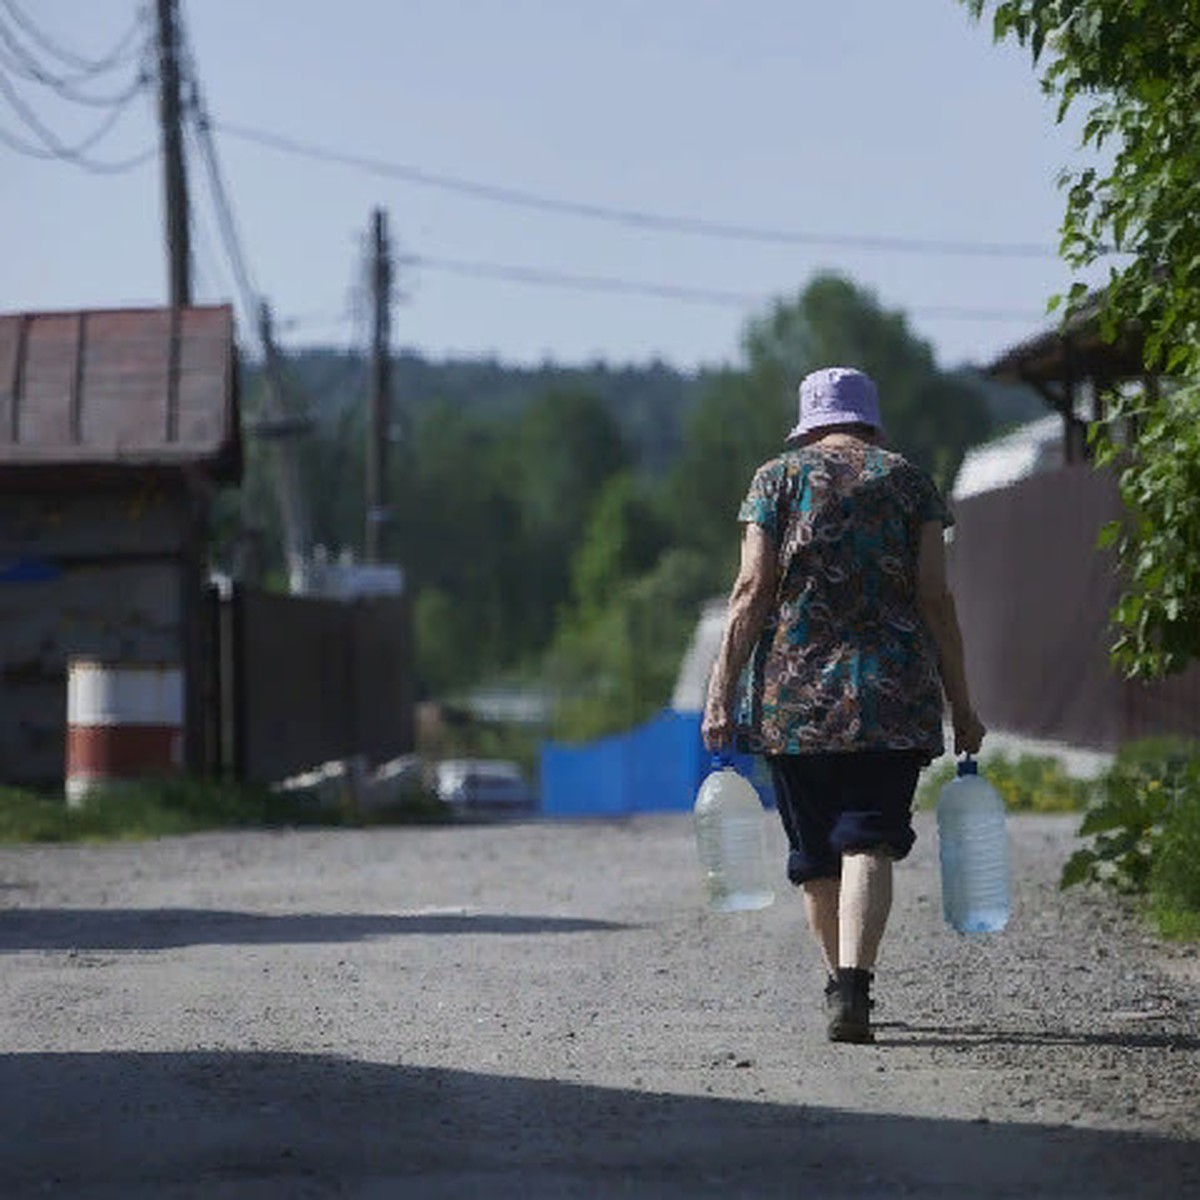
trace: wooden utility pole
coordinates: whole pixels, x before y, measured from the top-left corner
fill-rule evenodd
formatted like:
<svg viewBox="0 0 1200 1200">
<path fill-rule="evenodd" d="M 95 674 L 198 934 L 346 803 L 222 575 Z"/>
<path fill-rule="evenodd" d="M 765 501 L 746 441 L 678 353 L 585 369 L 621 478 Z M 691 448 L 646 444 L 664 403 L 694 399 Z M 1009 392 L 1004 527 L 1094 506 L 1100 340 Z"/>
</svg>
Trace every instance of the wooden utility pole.
<svg viewBox="0 0 1200 1200">
<path fill-rule="evenodd" d="M 373 212 L 371 267 L 370 273 L 373 302 L 373 329 L 367 427 L 365 560 L 370 563 L 379 563 L 383 557 L 385 527 L 389 521 L 387 475 L 387 451 L 390 429 L 390 313 L 392 270 L 386 224 L 386 215 L 380 208 Z"/>
<path fill-rule="evenodd" d="M 181 100 L 179 27 L 176 0 L 157 0 L 159 105 L 162 145 L 165 219 L 169 277 L 169 297 L 172 308 L 185 306 L 191 303 L 191 264 L 188 198 L 181 123 L 182 109 Z"/>
<path fill-rule="evenodd" d="M 286 400 L 281 368 L 274 340 L 270 307 L 264 300 L 259 308 L 259 333 L 264 350 L 265 414 L 254 432 L 270 441 L 277 483 L 277 493 L 282 521 L 285 558 L 289 577 L 289 591 L 300 594 L 308 590 L 309 538 L 308 516 L 301 487 L 295 440 L 309 429 L 307 418 L 294 416 Z"/>
</svg>

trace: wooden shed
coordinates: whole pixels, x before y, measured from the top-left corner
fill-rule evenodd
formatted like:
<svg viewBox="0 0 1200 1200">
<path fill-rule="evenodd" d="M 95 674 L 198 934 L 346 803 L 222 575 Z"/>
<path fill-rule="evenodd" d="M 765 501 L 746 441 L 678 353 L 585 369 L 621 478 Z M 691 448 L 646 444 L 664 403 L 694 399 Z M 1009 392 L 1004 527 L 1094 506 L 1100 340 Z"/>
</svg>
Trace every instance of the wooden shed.
<svg viewBox="0 0 1200 1200">
<path fill-rule="evenodd" d="M 193 772 L 205 769 L 206 551 L 211 500 L 217 487 L 241 479 L 239 372 L 232 311 L 228 306 L 0 314 L 0 782 L 54 786 L 63 780 L 66 733 L 66 691 L 69 663 L 80 657 L 113 664 L 177 664 L 183 673 L 184 765 Z"/>
</svg>

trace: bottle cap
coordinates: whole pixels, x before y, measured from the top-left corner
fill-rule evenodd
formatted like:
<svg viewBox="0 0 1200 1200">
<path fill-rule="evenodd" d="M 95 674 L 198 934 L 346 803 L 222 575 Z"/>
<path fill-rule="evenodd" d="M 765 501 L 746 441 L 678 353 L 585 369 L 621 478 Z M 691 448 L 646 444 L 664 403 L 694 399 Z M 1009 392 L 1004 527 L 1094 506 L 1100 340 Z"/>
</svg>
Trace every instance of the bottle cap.
<svg viewBox="0 0 1200 1200">
<path fill-rule="evenodd" d="M 711 761 L 711 769 L 715 771 L 725 769 L 729 769 L 733 767 L 733 760 L 732 755 L 727 752 L 717 751 L 712 754 Z"/>
<path fill-rule="evenodd" d="M 957 774 L 959 777 L 968 776 L 978 776 L 978 763 L 974 758 L 968 755 L 957 764 Z"/>
</svg>

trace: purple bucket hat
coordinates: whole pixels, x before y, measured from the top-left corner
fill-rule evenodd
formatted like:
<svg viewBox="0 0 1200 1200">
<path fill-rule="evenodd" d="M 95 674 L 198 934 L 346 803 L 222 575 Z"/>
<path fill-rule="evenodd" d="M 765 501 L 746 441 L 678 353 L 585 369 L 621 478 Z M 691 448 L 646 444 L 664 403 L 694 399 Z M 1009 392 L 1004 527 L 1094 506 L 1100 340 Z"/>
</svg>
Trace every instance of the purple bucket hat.
<svg viewBox="0 0 1200 1200">
<path fill-rule="evenodd" d="M 798 421 L 788 435 L 790 441 L 817 429 L 834 425 L 865 424 L 882 431 L 877 388 L 871 377 L 856 369 L 845 367 L 831 367 L 809 373 L 802 381 L 798 390 Z"/>
</svg>

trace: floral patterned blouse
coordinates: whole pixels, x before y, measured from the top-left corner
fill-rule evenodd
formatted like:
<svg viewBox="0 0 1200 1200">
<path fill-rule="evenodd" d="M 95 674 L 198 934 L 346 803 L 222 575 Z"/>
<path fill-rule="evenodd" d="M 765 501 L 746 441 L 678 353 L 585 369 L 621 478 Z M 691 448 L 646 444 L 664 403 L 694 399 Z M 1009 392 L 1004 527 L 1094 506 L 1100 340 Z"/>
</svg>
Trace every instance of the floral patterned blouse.
<svg viewBox="0 0 1200 1200">
<path fill-rule="evenodd" d="M 744 679 L 739 731 L 748 748 L 771 755 L 882 749 L 915 750 L 932 759 L 943 752 L 941 687 L 935 648 L 920 615 L 916 590 L 920 525 L 935 519 L 948 526 L 953 520 L 931 477 L 896 453 L 865 444 L 838 448 L 812 446 L 790 449 L 757 470 L 738 517 L 762 527 L 778 550 L 779 582 L 773 614 L 753 653 Z"/>
</svg>

